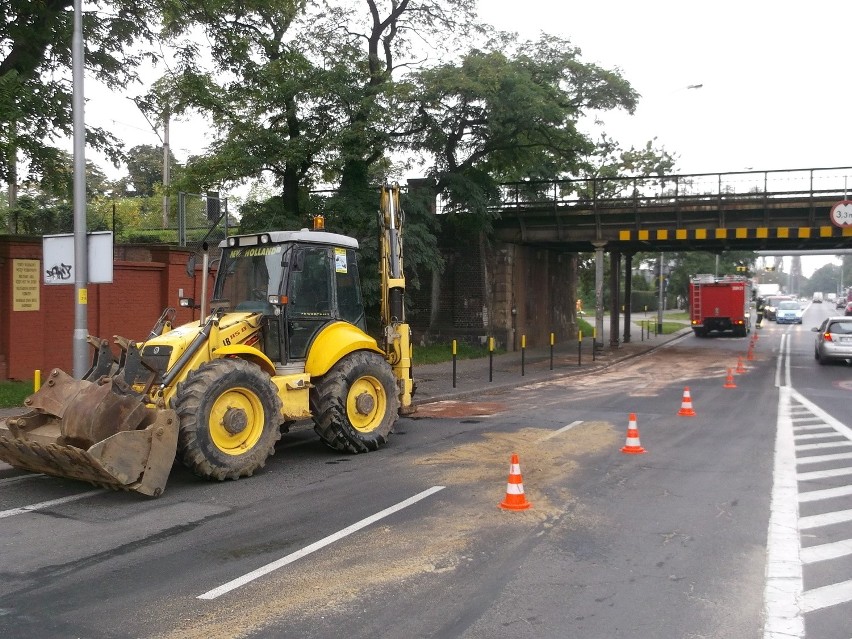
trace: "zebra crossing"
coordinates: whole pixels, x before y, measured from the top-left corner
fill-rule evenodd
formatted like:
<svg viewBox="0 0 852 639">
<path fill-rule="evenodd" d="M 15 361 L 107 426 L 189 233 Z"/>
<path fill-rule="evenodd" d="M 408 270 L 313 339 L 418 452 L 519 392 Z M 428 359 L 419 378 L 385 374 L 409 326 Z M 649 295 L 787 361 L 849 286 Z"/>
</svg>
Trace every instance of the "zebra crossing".
<svg viewBox="0 0 852 639">
<path fill-rule="evenodd" d="M 800 610 L 804 614 L 806 630 L 820 623 L 820 616 L 826 619 L 840 615 L 840 619 L 852 620 L 852 430 L 792 389 L 790 409 L 797 469 L 800 549 L 799 557 L 802 563 L 803 591 L 799 600 Z M 847 635 L 852 633 L 847 624 Z"/>
<path fill-rule="evenodd" d="M 764 597 L 765 611 L 764 639 L 798 637 L 811 639 L 834 638 L 839 627 L 844 634 L 839 639 L 849 639 L 852 633 L 848 620 L 852 618 L 852 430 L 787 385 L 779 386 L 778 434 L 776 443 L 774 484 L 767 547 L 767 580 Z"/>
</svg>

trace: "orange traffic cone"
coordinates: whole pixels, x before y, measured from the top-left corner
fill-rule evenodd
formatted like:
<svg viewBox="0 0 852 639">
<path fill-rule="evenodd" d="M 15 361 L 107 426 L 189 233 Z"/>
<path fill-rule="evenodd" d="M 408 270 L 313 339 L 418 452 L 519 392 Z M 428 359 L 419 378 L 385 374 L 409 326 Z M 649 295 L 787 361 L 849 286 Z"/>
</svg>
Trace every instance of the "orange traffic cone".
<svg viewBox="0 0 852 639">
<path fill-rule="evenodd" d="M 733 374 L 732 369 L 729 368 L 728 371 L 726 380 L 724 384 L 723 383 L 723 388 L 737 388 L 733 378 Z"/>
<path fill-rule="evenodd" d="M 685 387 L 684 389 L 682 402 L 680 410 L 678 411 L 678 415 L 683 416 L 696 416 L 695 412 L 692 405 L 689 387 Z"/>
<path fill-rule="evenodd" d="M 753 345 L 750 345 L 747 352 L 747 358 L 746 356 L 747 361 L 753 361 L 754 359 L 754 354 Z"/>
<path fill-rule="evenodd" d="M 511 459 L 511 463 L 507 486 L 506 495 L 503 501 L 499 505 L 500 508 L 511 510 L 522 510 L 530 508 L 531 504 L 525 498 L 523 483 L 519 463 L 518 455 L 513 453 Z"/>
<path fill-rule="evenodd" d="M 635 413 L 630 413 L 625 445 L 621 450 L 621 452 L 629 454 L 641 454 L 647 451 L 640 445 L 639 431 L 636 422 L 636 417 Z"/>
<path fill-rule="evenodd" d="M 742 357 L 740 356 L 739 355 L 737 366 L 735 372 L 738 374 L 742 374 L 747 372 L 747 371 L 743 363 Z"/>
</svg>

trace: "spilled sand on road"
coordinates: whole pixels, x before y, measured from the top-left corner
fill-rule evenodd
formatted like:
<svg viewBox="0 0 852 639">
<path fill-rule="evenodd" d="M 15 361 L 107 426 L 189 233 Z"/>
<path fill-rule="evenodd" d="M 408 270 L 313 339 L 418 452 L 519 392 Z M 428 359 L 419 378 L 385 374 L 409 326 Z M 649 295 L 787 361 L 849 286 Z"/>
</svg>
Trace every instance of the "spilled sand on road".
<svg viewBox="0 0 852 639">
<path fill-rule="evenodd" d="M 201 639 L 241 637 L 288 618 L 309 618 L 343 612 L 370 590 L 453 571 L 462 563 L 469 561 L 468 552 L 484 531 L 497 533 L 504 528 L 511 536 L 549 529 L 553 526 L 588 527 L 597 523 L 575 501 L 566 487 L 580 457 L 614 447 L 620 438 L 607 422 L 587 422 L 552 438 L 553 430 L 529 427 L 510 433 L 485 433 L 481 440 L 413 458 L 412 463 L 430 472 L 434 484 L 448 487 L 430 498 L 424 515 L 412 516 L 399 525 L 384 525 L 380 522 L 212 602 L 162 601 L 160 619 L 186 619 L 180 627 L 156 636 L 160 639 Z M 512 452 L 519 455 L 526 496 L 533 508 L 520 512 L 508 512 L 497 507 L 504 497 Z"/>
</svg>

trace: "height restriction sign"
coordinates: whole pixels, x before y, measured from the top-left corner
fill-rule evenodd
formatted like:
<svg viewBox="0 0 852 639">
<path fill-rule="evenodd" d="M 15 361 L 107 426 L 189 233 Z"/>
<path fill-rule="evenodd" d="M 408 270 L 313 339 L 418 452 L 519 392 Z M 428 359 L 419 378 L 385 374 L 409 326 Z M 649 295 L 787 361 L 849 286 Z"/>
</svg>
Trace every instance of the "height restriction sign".
<svg viewBox="0 0 852 639">
<path fill-rule="evenodd" d="M 848 227 L 852 226 L 852 200 L 842 200 L 834 205 L 831 210 L 830 217 L 833 224 L 840 227 Z"/>
</svg>

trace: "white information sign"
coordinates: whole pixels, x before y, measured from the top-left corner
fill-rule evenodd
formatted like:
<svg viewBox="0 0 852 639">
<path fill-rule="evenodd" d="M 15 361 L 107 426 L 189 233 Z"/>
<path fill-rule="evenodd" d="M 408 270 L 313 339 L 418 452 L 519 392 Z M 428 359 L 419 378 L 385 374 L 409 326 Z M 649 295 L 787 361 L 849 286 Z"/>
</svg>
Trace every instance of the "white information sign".
<svg viewBox="0 0 852 639">
<path fill-rule="evenodd" d="M 75 274 L 74 234 L 60 234 L 43 236 L 43 276 L 45 285 L 62 284 L 75 284 Z M 88 273 L 88 283 L 113 283 L 113 235 L 111 231 L 87 233 Z"/>
</svg>

